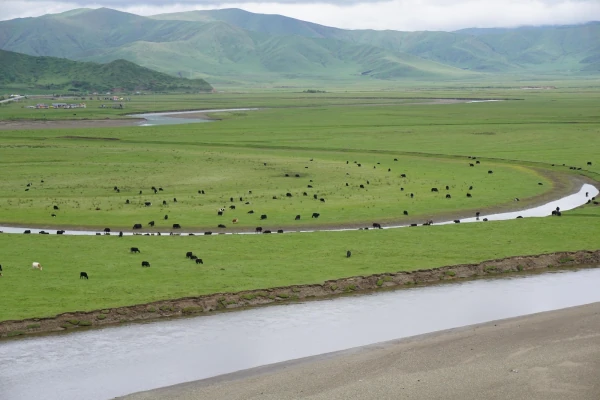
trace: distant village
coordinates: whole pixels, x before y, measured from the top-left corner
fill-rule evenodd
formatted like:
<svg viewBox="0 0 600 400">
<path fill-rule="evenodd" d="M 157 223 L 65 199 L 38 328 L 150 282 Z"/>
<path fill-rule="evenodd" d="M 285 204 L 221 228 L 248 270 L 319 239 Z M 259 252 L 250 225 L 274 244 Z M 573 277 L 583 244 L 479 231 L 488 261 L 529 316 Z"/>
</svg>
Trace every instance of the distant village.
<svg viewBox="0 0 600 400">
<path fill-rule="evenodd" d="M 48 103 L 39 103 L 35 105 L 28 106 L 25 108 L 36 109 L 68 109 L 85 108 L 87 107 L 85 102 L 75 103 L 55 102 L 57 103 L 46 104 Z M 109 96 L 101 97 L 97 96 L 96 100 L 101 100 L 112 101 L 114 104 L 106 105 L 104 104 L 100 105 L 100 108 L 123 108 L 122 101 L 131 101 L 130 97 Z M 86 98 L 82 96 L 81 100 L 85 100 Z M 93 97 L 89 97 L 89 100 L 93 100 Z M 118 105 L 114 103 L 119 102 Z"/>
</svg>

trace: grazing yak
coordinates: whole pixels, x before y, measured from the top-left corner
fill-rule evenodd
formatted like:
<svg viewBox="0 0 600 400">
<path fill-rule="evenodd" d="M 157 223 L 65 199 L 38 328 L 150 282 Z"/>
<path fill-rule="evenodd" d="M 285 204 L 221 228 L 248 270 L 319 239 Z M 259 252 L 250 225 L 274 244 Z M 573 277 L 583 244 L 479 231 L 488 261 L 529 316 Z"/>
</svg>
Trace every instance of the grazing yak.
<svg viewBox="0 0 600 400">
<path fill-rule="evenodd" d="M 350 250 L 347 250 L 346 255 L 347 258 L 350 258 L 352 253 L 351 252 Z"/>
<path fill-rule="evenodd" d="M 181 228 L 180 224 L 174 224 L 172 225 L 173 229 L 179 229 Z"/>
<path fill-rule="evenodd" d="M 146 202 L 143 204 L 147 207 L 151 206 L 153 204 L 150 202 Z"/>
<path fill-rule="evenodd" d="M 237 224 L 238 223 L 238 219 L 236 218 L 235 217 L 232 221 L 232 223 Z"/>
<path fill-rule="evenodd" d="M 382 229 L 382 227 L 380 223 L 373 223 L 372 226 L 374 228 Z"/>
<path fill-rule="evenodd" d="M 85 278 L 87 281 L 88 277 L 88 276 L 86 272 L 80 272 L 80 279 L 81 279 Z"/>
<path fill-rule="evenodd" d="M 141 266 L 144 267 L 150 267 L 150 263 L 147 261 L 142 261 Z"/>
<path fill-rule="evenodd" d="M 123 233 L 121 230 L 119 233 L 119 237 L 123 237 Z"/>
<path fill-rule="evenodd" d="M 42 270 L 42 265 L 38 262 L 33 262 L 32 265 L 32 269 L 37 269 Z"/>
<path fill-rule="evenodd" d="M 196 264 L 203 264 L 203 260 L 200 258 L 196 258 L 195 261 Z"/>
<path fill-rule="evenodd" d="M 319 218 L 320 214 L 321 213 L 313 213 L 311 217 L 312 218 Z"/>
<path fill-rule="evenodd" d="M 445 198 L 447 199 L 451 199 L 451 195 L 450 194 L 446 194 Z"/>
<path fill-rule="evenodd" d="M 301 219 L 301 215 L 296 215 L 295 218 L 295 220 L 300 220 Z"/>
<path fill-rule="evenodd" d="M 132 229 L 142 229 L 142 224 L 136 223 L 138 224 L 134 224 Z"/>
<path fill-rule="evenodd" d="M 260 216 L 260 219 L 263 220 L 267 219 L 267 215 L 265 214 L 264 214 Z"/>
<path fill-rule="evenodd" d="M 283 233 L 285 232 L 281 229 L 277 230 L 277 233 Z"/>
<path fill-rule="evenodd" d="M 139 249 L 140 248 L 135 247 L 131 247 L 130 250 L 131 253 L 141 253 Z"/>
<path fill-rule="evenodd" d="M 219 223 L 218 228 L 225 228 L 227 227 L 223 224 L 220 224 Z"/>
<path fill-rule="evenodd" d="M 408 211 L 404 210 L 403 213 L 403 215 L 408 216 L 408 214 L 409 216 Z"/>
<path fill-rule="evenodd" d="M 54 210 L 59 210 L 59 207 L 55 205 L 53 207 Z"/>
<path fill-rule="evenodd" d="M 25 229 L 24 234 L 31 234 L 31 230 L 26 230 Z"/>
<path fill-rule="evenodd" d="M 262 227 L 256 227 L 255 232 L 258 233 L 262 232 L 263 228 L 262 230 Z"/>
<path fill-rule="evenodd" d="M 186 258 L 191 258 L 193 256 L 193 252 L 189 251 L 186 253 Z"/>
<path fill-rule="evenodd" d="M 155 223 L 155 221 L 150 221 L 148 224 L 149 226 L 154 227 Z"/>
</svg>

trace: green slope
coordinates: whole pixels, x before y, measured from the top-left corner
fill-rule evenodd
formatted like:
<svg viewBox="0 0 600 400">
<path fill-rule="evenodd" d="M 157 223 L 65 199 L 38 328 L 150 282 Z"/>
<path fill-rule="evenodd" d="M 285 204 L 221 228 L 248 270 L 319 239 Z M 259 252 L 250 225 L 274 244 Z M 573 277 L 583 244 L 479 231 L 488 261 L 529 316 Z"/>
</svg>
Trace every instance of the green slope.
<svg viewBox="0 0 600 400">
<path fill-rule="evenodd" d="M 571 73 L 593 71 L 586 60 L 599 54 L 600 32 L 600 23 L 596 22 L 581 25 L 480 29 L 467 29 L 455 32 L 410 32 L 336 29 L 279 15 L 256 14 L 237 9 L 224 9 L 156 15 L 151 18 L 164 20 L 211 21 L 223 21 L 240 27 L 247 30 L 282 35 L 297 35 L 314 38 L 333 38 L 351 43 L 366 44 L 397 52 L 407 53 L 430 60 L 460 68 L 489 72 L 517 72 L 522 71 Z"/>
<path fill-rule="evenodd" d="M 453 79 L 468 77 L 469 73 L 456 68 L 429 61 L 397 51 L 392 51 L 364 43 L 352 43 L 331 38 L 318 38 L 324 35 L 278 35 L 244 29 L 231 23 L 208 18 L 195 17 L 188 20 L 161 20 L 142 17 L 109 9 L 80 9 L 57 15 L 0 22 L 0 48 L 36 55 L 60 56 L 83 61 L 107 62 L 118 59 L 126 59 L 141 65 L 178 76 L 206 78 L 213 82 L 273 82 L 292 79 L 318 80 L 397 79 Z M 287 33 L 287 28 L 282 24 L 279 29 L 281 33 Z M 325 32 L 334 28 L 321 27 Z"/>
<path fill-rule="evenodd" d="M 146 67 L 180 77 L 205 78 L 214 83 L 272 83 L 290 80 L 316 81 L 361 82 L 371 79 L 402 80 L 454 80 L 479 79 L 500 74 L 526 76 L 594 76 L 599 72 L 600 52 L 600 23 L 593 23 L 576 26 L 481 30 L 477 29 L 454 32 L 410 32 L 337 29 L 278 15 L 255 14 L 237 9 L 195 11 L 146 17 L 103 8 L 73 10 L 65 13 L 0 22 L 0 48 L 32 55 L 54 56 L 83 61 L 108 62 L 119 59 L 125 59 Z"/>
<path fill-rule="evenodd" d="M 205 81 L 201 79 L 190 80 L 175 77 L 148 69 L 124 60 L 118 60 L 105 64 L 79 62 L 53 57 L 36 57 L 8 51 L 0 50 L 0 87 L 17 87 L 53 90 L 101 91 L 123 88 L 128 90 L 183 91 L 211 91 L 212 87 Z"/>
</svg>

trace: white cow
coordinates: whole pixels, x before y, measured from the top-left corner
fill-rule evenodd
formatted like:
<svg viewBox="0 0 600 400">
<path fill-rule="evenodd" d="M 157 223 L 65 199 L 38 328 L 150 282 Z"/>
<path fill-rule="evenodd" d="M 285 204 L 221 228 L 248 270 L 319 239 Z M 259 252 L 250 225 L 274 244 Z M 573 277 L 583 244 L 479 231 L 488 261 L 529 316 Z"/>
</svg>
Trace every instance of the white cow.
<svg viewBox="0 0 600 400">
<path fill-rule="evenodd" d="M 38 262 L 33 262 L 32 265 L 32 269 L 37 269 L 42 270 L 42 265 Z"/>
</svg>

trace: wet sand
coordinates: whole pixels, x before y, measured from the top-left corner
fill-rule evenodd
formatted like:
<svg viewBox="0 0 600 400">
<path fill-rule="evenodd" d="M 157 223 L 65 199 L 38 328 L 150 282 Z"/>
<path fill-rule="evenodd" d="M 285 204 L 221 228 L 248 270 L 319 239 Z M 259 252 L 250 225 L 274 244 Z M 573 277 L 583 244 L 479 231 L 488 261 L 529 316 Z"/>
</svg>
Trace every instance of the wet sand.
<svg viewBox="0 0 600 400">
<path fill-rule="evenodd" d="M 464 400 L 469 399 L 562 399 L 600 399 L 600 302 L 588 305 L 450 330 L 262 367 L 213 378 L 125 396 L 118 399 L 136 400 L 257 399 L 426 399 Z"/>
</svg>

